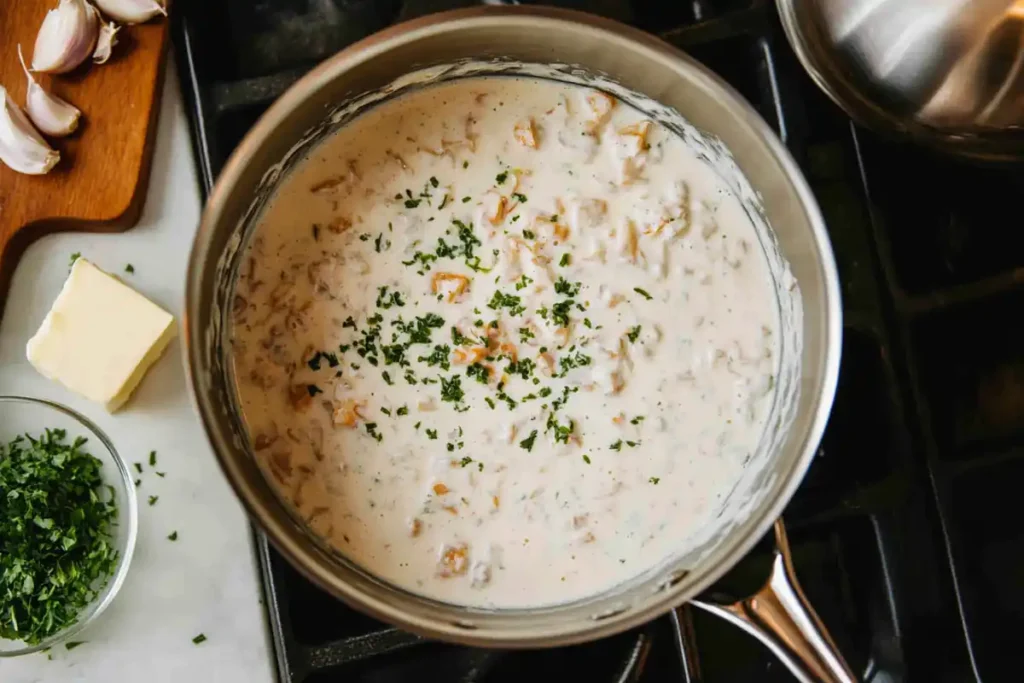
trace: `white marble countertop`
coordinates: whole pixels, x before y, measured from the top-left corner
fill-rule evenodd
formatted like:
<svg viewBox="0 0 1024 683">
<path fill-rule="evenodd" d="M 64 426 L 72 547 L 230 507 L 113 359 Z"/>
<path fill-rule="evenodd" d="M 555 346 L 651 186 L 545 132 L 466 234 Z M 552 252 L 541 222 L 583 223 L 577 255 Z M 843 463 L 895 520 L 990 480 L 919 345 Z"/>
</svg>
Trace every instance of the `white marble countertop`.
<svg viewBox="0 0 1024 683">
<path fill-rule="evenodd" d="M 111 607 L 78 638 L 86 643 L 68 652 L 62 645 L 48 656 L 38 654 L 0 661 L 0 679 L 3 683 L 68 682 L 189 682 L 262 683 L 276 680 L 249 523 L 218 467 L 188 396 L 180 340 L 176 340 L 146 377 L 127 407 L 115 416 L 38 375 L 25 359 L 25 344 L 40 323 L 67 275 L 70 255 L 76 251 L 111 272 L 121 273 L 130 262 L 136 271 L 123 279 L 181 319 L 188 252 L 201 210 L 198 182 L 178 80 L 171 60 L 164 89 L 150 186 L 141 222 L 127 233 L 108 235 L 63 234 L 46 237 L 28 248 L 16 270 L 0 327 L 0 394 L 13 393 L 52 399 L 84 413 L 107 432 L 124 458 L 145 464 L 140 493 L 140 533 L 127 581 Z M 165 479 L 155 476 L 145 460 L 154 448 Z M 208 640 L 196 646 L 191 639 L 202 632 Z M 159 495 L 156 505 L 146 505 L 148 495 Z M 176 543 L 166 537 L 177 530 Z"/>
</svg>

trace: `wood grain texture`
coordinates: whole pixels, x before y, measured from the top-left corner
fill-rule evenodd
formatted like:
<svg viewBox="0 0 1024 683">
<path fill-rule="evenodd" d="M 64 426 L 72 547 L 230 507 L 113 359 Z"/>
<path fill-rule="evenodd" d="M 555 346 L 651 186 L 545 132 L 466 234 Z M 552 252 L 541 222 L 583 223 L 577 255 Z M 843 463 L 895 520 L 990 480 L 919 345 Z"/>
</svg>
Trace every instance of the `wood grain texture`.
<svg viewBox="0 0 1024 683">
<path fill-rule="evenodd" d="M 140 216 L 148 179 L 170 23 L 162 17 L 143 25 L 123 27 L 111 58 L 105 65 L 95 65 L 89 60 L 73 72 L 58 76 L 35 74 L 40 85 L 75 105 L 84 113 L 78 130 L 68 138 L 49 141 L 61 154 L 60 163 L 46 176 L 29 176 L 16 173 L 0 162 L 0 316 L 16 262 L 26 247 L 43 234 L 59 231 L 115 232 L 134 226 Z M 20 43 L 29 63 L 38 29 L 47 11 L 57 6 L 59 0 L 0 0 L 0 82 L 19 105 L 24 106 L 27 83 L 16 54 Z"/>
</svg>

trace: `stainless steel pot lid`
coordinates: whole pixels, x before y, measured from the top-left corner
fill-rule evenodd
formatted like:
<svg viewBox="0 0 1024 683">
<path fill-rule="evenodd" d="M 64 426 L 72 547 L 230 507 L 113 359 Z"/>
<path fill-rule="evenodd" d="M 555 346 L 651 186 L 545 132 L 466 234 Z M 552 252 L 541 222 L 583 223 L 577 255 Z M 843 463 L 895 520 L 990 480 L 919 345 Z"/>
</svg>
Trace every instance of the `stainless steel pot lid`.
<svg viewBox="0 0 1024 683">
<path fill-rule="evenodd" d="M 897 132 L 949 152 L 990 161 L 1024 160 L 1024 0 L 776 0 L 785 31 L 798 57 L 820 87 L 854 118 L 869 127 Z"/>
</svg>

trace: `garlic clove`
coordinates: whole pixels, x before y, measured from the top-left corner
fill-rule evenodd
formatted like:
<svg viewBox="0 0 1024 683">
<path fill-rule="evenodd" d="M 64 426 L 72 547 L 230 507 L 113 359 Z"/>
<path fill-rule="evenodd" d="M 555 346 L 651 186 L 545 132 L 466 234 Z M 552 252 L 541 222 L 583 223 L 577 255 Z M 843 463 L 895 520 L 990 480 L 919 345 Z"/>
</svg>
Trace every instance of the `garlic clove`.
<svg viewBox="0 0 1024 683">
<path fill-rule="evenodd" d="M 26 66 L 20 43 L 17 49 L 19 58 L 28 82 L 25 109 L 31 121 L 42 133 L 56 137 L 61 137 L 71 134 L 78 126 L 81 113 L 78 109 L 58 96 L 49 93 L 38 84 Z"/>
<path fill-rule="evenodd" d="M 74 69 L 92 54 L 98 36 L 99 24 L 99 14 L 93 6 L 84 0 L 60 0 L 58 7 L 48 12 L 39 30 L 33 51 L 32 66 L 34 71 L 50 73 L 65 73 Z"/>
<path fill-rule="evenodd" d="M 15 102 L 11 100 L 5 88 L 0 85 L 0 160 L 13 170 L 23 174 L 40 175 L 47 173 L 59 162 L 60 154 L 49 146 Z"/>
<path fill-rule="evenodd" d="M 166 16 L 165 2 L 154 0 L 95 0 L 97 5 L 106 16 L 126 24 L 133 24 L 142 23 L 160 14 Z"/>
<path fill-rule="evenodd" d="M 111 55 L 113 47 L 117 45 L 118 41 L 116 35 L 121 29 L 121 27 L 112 22 L 108 23 L 101 23 L 98 38 L 95 49 L 92 56 L 93 62 L 97 64 L 103 64 L 107 62 Z"/>
</svg>

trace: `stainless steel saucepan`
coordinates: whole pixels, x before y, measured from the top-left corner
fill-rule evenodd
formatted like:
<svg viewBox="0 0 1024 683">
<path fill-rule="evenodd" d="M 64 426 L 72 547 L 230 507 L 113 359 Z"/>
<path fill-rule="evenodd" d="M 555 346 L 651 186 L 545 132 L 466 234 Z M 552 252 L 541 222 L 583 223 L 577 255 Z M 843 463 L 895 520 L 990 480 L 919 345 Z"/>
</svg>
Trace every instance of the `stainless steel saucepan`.
<svg viewBox="0 0 1024 683">
<path fill-rule="evenodd" d="M 700 64 L 648 34 L 613 22 L 566 10 L 487 7 L 433 15 L 390 28 L 342 51 L 300 80 L 263 115 L 231 157 L 210 196 L 191 254 L 187 283 L 186 354 L 195 402 L 222 468 L 244 505 L 281 553 L 312 581 L 347 603 L 382 620 L 432 638 L 477 646 L 515 648 L 556 646 L 600 638 L 640 625 L 691 600 L 759 634 L 805 680 L 854 681 L 794 582 L 782 525 L 775 527 L 779 555 L 771 579 L 759 593 L 734 605 L 717 605 L 697 599 L 772 529 L 812 461 L 830 410 L 838 374 L 841 340 L 841 305 L 835 265 L 822 218 L 807 183 L 780 141 L 747 103 Z M 742 200 L 753 223 L 764 226 L 760 242 L 770 263 L 789 262 L 788 271 L 775 267 L 774 280 L 782 323 L 781 366 L 767 432 L 722 513 L 722 524 L 697 547 L 680 548 L 678 557 L 612 591 L 584 601 L 537 609 L 505 610 L 471 609 L 426 599 L 387 584 L 347 561 L 314 538 L 268 485 L 252 455 L 238 411 L 225 349 L 234 278 L 245 239 L 262 205 L 295 160 L 359 109 L 345 103 L 371 102 L 413 86 L 408 74 L 436 64 L 434 82 L 468 73 L 445 65 L 479 64 L 475 73 L 515 73 L 526 65 L 549 65 L 555 78 L 573 82 L 613 82 L 637 103 L 645 97 L 673 108 L 692 124 L 689 135 L 700 141 L 707 156 L 739 167 L 749 182 Z"/>
</svg>

